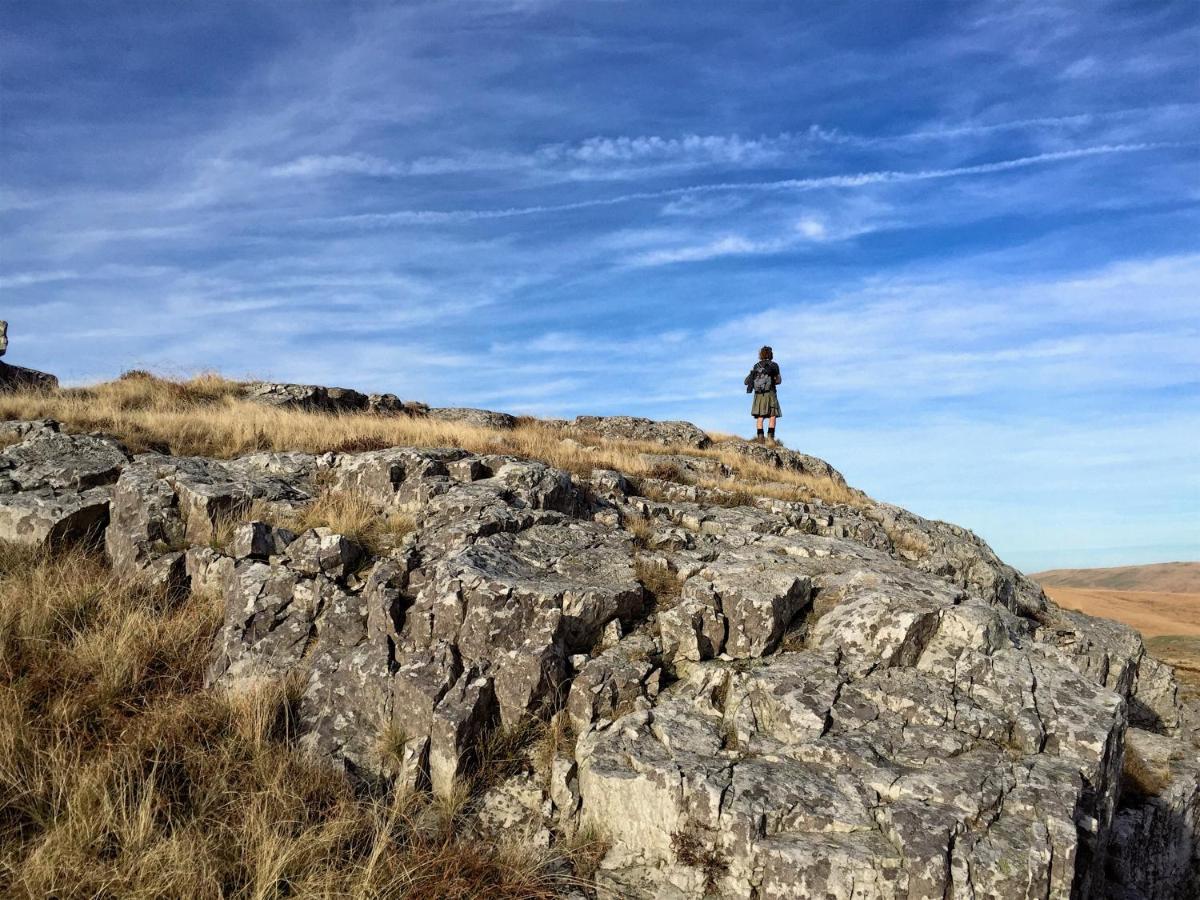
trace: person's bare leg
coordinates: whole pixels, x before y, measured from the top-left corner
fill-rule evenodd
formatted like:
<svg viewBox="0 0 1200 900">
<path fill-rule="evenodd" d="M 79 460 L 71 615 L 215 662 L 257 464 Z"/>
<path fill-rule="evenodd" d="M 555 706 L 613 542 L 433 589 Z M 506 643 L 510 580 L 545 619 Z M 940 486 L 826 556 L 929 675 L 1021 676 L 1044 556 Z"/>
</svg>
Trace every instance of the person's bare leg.
<svg viewBox="0 0 1200 900">
<path fill-rule="evenodd" d="M 774 443 L 776 440 L 775 436 L 776 420 L 775 415 L 768 418 L 769 424 L 768 438 L 769 442 Z"/>
<path fill-rule="evenodd" d="M 762 439 L 763 435 L 763 417 L 756 417 L 756 440 Z"/>
</svg>

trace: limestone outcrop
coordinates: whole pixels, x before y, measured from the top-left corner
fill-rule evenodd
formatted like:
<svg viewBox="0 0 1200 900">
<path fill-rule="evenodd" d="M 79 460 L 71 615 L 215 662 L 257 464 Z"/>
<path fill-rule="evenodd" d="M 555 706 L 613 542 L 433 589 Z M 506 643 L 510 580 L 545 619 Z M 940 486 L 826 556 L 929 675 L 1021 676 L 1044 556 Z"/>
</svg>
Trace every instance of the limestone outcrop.
<svg viewBox="0 0 1200 900">
<path fill-rule="evenodd" d="M 582 479 L 537 461 L 454 449 L 402 448 L 338 454 L 257 453 L 228 461 L 128 453 L 111 437 L 65 434 L 52 422 L 5 424 L 9 446 L 0 453 L 0 537 L 29 543 L 100 534 L 115 570 L 221 596 L 226 612 L 212 649 L 208 683 L 235 692 L 282 676 L 299 681 L 298 728 L 303 744 L 373 786 L 449 794 L 478 768 L 491 733 L 552 720 L 565 738 L 486 791 L 476 811 L 480 830 L 523 834 L 543 847 L 583 829 L 601 834 L 609 847 L 595 879 L 605 896 L 772 898 L 1194 897 L 1200 803 L 1196 745 L 1170 669 L 1148 656 L 1138 635 L 1124 626 L 1061 610 L 971 532 L 865 499 L 850 505 L 787 501 L 689 483 L 683 463 L 676 494 L 609 470 Z M 295 524 L 297 514 L 328 492 L 352 493 L 394 527 L 385 541 Z M 632 421 L 568 426 L 699 447 L 698 428 Z M 821 460 L 748 444 L 744 453 L 767 465 L 833 476 Z M 718 479 L 711 456 L 687 464 Z M 1130 780 L 1135 757 L 1154 777 Z"/>
<path fill-rule="evenodd" d="M 405 405 L 393 394 L 365 394 L 351 389 L 300 384 L 268 382 L 248 382 L 242 386 L 242 396 L 246 399 L 269 406 L 300 409 L 321 412 L 362 412 L 390 415 L 406 412 Z"/>
<path fill-rule="evenodd" d="M 441 421 L 460 423 L 477 427 L 501 430 L 513 429 L 517 423 L 516 417 L 507 413 L 481 409 L 456 407 L 448 408 L 440 408 L 436 407 L 429 409 L 424 413 L 425 417 Z"/>
<path fill-rule="evenodd" d="M 630 440 L 703 449 L 711 444 L 711 440 L 706 433 L 691 423 L 680 421 L 656 421 L 644 418 L 628 416 L 579 416 L 569 425 L 568 430 L 619 440 Z"/>
<path fill-rule="evenodd" d="M 0 392 L 19 390 L 52 390 L 58 388 L 58 379 L 54 375 L 36 370 L 8 364 L 0 361 Z M 6 354 L 8 347 L 8 323 L 0 319 L 0 358 Z"/>
<path fill-rule="evenodd" d="M 130 458 L 118 441 L 99 435 L 69 435 L 61 433 L 57 423 L 49 421 L 23 423 L 2 423 L 0 433 L 19 440 L 0 451 L 0 540 L 28 546 L 43 546 L 74 540 L 99 540 L 103 535 L 108 519 L 112 485 Z"/>
</svg>

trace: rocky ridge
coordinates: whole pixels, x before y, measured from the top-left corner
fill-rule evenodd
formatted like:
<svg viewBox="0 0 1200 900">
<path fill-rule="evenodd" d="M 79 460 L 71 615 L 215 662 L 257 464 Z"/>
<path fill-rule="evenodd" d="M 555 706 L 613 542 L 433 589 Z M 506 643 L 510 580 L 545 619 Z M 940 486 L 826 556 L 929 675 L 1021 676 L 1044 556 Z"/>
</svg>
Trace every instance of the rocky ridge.
<svg viewBox="0 0 1200 900">
<path fill-rule="evenodd" d="M 115 570 L 160 582 L 169 590 L 219 593 L 226 613 L 212 649 L 209 684 L 234 691 L 287 675 L 303 682 L 297 715 L 302 743 L 367 783 L 446 794 L 476 766 L 490 733 L 552 719 L 565 738 L 489 789 L 476 808 L 480 830 L 525 829 L 528 840 L 548 845 L 584 828 L 608 841 L 597 885 L 621 897 L 1194 897 L 1200 805 L 1193 712 L 1180 706 L 1172 671 L 1147 655 L 1138 634 L 1121 625 L 1061 610 L 971 532 L 884 504 L 838 505 L 749 497 L 689 483 L 691 472 L 709 472 L 714 460 L 686 453 L 709 439 L 693 425 L 621 419 L 580 419 L 563 430 L 663 444 L 662 459 L 680 478 L 659 484 L 600 469 L 581 479 L 537 461 L 451 449 L 400 448 L 341 454 L 257 453 L 230 460 L 129 453 L 114 437 L 64 434 L 55 422 L 3 423 L 0 456 L 0 539 L 31 544 L 100 540 Z M 413 524 L 377 547 L 318 526 L 297 532 L 278 524 L 325 492 L 354 492 L 384 518 Z M 740 451 L 769 465 L 840 478 L 823 460 L 748 443 Z M 1156 770 L 1156 791 L 1134 791 L 1122 774 L 1129 753 Z M 365 408 L 397 415 L 406 404 L 360 395 Z M 331 388 L 311 408 L 330 411 Z"/>
<path fill-rule="evenodd" d="M 58 387 L 58 379 L 53 375 L 35 370 L 13 365 L 0 361 L 0 392 L 19 390 L 50 390 Z M 8 347 L 8 322 L 0 319 L 0 358 L 6 354 Z"/>
</svg>

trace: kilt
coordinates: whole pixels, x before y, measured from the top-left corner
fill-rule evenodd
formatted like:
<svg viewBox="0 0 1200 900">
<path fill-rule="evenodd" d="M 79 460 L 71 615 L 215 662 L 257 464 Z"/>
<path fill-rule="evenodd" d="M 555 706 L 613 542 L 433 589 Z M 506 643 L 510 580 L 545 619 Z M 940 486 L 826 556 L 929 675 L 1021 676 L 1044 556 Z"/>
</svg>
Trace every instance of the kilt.
<svg viewBox="0 0 1200 900">
<path fill-rule="evenodd" d="M 782 411 L 778 399 L 776 390 L 773 389 L 765 393 L 755 393 L 752 406 L 751 415 L 756 418 L 763 417 L 782 417 Z"/>
</svg>

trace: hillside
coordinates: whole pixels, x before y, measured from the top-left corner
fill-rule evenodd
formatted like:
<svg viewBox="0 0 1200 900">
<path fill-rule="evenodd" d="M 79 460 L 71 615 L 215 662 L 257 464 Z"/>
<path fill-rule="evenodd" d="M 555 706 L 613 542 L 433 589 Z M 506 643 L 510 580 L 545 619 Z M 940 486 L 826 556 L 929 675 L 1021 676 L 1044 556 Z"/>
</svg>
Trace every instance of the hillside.
<svg viewBox="0 0 1200 900">
<path fill-rule="evenodd" d="M 1168 635 L 1200 636 L 1200 593 L 1180 593 L 1045 586 L 1046 593 L 1054 602 L 1065 608 L 1118 621 L 1133 627 L 1146 638 Z"/>
<path fill-rule="evenodd" d="M 1058 569 L 1035 573 L 1029 576 L 1044 587 L 1060 587 L 1123 591 L 1181 593 L 1200 594 L 1200 562 L 1173 562 L 1169 563 L 1119 567 L 1072 569 Z"/>
<path fill-rule="evenodd" d="M 177 383 L 137 373 L 86 389 L 18 388 L 0 399 L 0 896 L 735 897 L 739 898 L 1188 897 L 1195 888 L 1200 802 L 1196 712 L 1133 628 L 1061 609 L 971 532 L 876 501 L 851 487 L 829 463 L 792 450 L 709 436 L 692 424 L 612 416 L 543 421 L 317 386 L 230 382 L 213 376 Z"/>
</svg>

